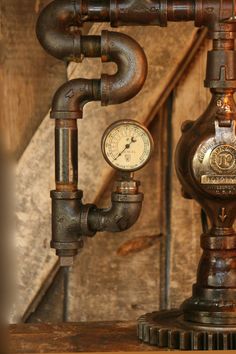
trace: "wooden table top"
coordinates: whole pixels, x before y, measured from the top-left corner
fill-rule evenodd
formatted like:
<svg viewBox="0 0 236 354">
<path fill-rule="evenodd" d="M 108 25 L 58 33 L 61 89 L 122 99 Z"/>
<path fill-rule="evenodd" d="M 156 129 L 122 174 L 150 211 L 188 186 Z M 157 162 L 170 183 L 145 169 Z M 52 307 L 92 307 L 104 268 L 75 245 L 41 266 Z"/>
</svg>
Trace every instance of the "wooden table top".
<svg viewBox="0 0 236 354">
<path fill-rule="evenodd" d="M 93 323 L 87 323 L 51 324 L 19 324 L 10 326 L 10 354 L 45 353 L 64 353 L 97 352 L 139 352 L 156 351 L 160 349 L 145 345 L 138 340 L 136 334 L 136 323 L 132 322 L 95 322 Z"/>
</svg>

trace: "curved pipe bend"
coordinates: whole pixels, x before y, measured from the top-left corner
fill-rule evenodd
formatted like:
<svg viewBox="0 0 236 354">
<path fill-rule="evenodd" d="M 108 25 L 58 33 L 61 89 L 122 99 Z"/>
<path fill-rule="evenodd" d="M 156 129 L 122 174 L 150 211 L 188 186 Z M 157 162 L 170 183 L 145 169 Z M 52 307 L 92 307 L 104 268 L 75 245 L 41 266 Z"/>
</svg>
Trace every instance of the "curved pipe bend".
<svg viewBox="0 0 236 354">
<path fill-rule="evenodd" d="M 73 119 L 82 118 L 83 106 L 90 101 L 97 101 L 101 100 L 102 105 L 118 104 L 127 101 L 136 95 L 140 91 L 144 84 L 147 76 L 147 60 L 144 52 L 140 45 L 132 38 L 124 34 L 113 32 L 103 31 L 101 37 L 97 36 L 81 36 L 81 55 L 93 57 L 97 57 L 101 56 L 102 62 L 113 62 L 117 64 L 117 72 L 113 75 L 102 75 L 101 80 L 92 80 L 78 79 L 72 80 L 63 85 L 56 93 L 53 100 L 51 117 L 58 119 L 68 118 Z"/>
<path fill-rule="evenodd" d="M 58 90 L 54 96 L 52 103 L 52 109 L 50 114 L 51 118 L 60 119 L 79 119 L 83 117 L 83 108 L 86 103 L 93 101 L 101 101 L 101 80 L 78 79 L 74 79 L 69 81 L 61 86 Z"/>
<path fill-rule="evenodd" d="M 148 69 L 147 58 L 141 46 L 132 38 L 125 34 L 116 32 L 102 31 L 101 42 L 101 46 L 102 62 L 113 62 L 117 64 L 118 69 L 115 75 L 102 75 L 101 86 L 102 105 L 107 105 L 121 103 L 126 101 L 136 96 L 143 86 L 147 77 Z"/>
<path fill-rule="evenodd" d="M 80 5 L 81 1 L 55 0 L 45 7 L 40 14 L 36 26 L 36 32 L 39 42 L 46 51 L 53 56 L 59 59 L 69 61 L 69 60 L 80 61 L 81 57 L 80 50 L 80 31 L 70 31 L 70 26 L 81 26 L 81 21 L 80 17 L 81 9 Z"/>
<path fill-rule="evenodd" d="M 109 232 L 121 232 L 127 230 L 135 224 L 139 217 L 142 208 L 143 194 L 139 193 L 134 195 L 124 195 L 116 193 L 112 193 L 112 206 L 108 209 L 100 209 L 96 208 L 90 210 L 88 217 L 88 226 L 91 231 L 96 232 L 106 231 Z"/>
</svg>

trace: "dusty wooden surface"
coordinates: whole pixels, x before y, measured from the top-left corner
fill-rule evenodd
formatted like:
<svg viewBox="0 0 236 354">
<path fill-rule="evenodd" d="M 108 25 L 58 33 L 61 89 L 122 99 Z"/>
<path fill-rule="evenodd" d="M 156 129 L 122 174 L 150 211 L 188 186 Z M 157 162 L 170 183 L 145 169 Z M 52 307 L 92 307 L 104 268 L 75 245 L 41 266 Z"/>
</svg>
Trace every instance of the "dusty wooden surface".
<svg viewBox="0 0 236 354">
<path fill-rule="evenodd" d="M 44 353 L 58 353 L 91 352 L 144 352 L 157 350 L 157 347 L 151 347 L 141 343 L 137 338 L 136 333 L 136 324 L 131 322 L 97 322 L 99 323 L 61 324 L 56 325 L 44 324 L 36 324 L 11 326 L 10 331 L 10 338 L 11 354 Z"/>
<path fill-rule="evenodd" d="M 39 10 L 51 1 L 48 0 L 21 0 L 19 5 L 19 1 L 13 0 L 1 0 L 0 7 L 0 75 L 1 79 L 0 92 L 0 120 L 1 140 L 5 140 L 7 148 L 12 152 L 15 158 L 19 158 L 31 139 L 39 124 L 49 109 L 51 100 L 51 96 L 58 86 L 64 82 L 66 78 L 65 65 L 59 61 L 54 59 L 45 53 L 38 43 L 35 34 L 35 25 Z"/>
<path fill-rule="evenodd" d="M 47 116 L 39 128 L 20 161 L 17 170 L 17 224 L 18 280 L 18 289 L 11 317 L 12 322 L 20 320 L 37 296 L 42 284 L 47 280 L 49 274 L 55 266 L 57 260 L 53 251 L 49 249 L 50 231 L 50 207 L 49 190 L 53 187 L 54 163 L 53 152 L 54 130 L 53 123 Z M 84 137 L 80 141 L 79 178 L 80 188 L 84 189 L 85 201 L 90 203 L 98 200 L 110 176 L 111 171 L 103 161 L 100 151 L 100 140 L 103 132 L 107 125 L 117 119 L 126 118 L 132 118 L 144 122 L 164 90 L 170 83 L 181 61 L 193 42 L 196 31 L 191 24 L 173 24 L 166 29 L 155 28 L 151 29 L 158 46 L 153 46 L 153 37 L 149 36 L 150 28 L 126 28 L 125 32 L 137 39 L 145 49 L 149 62 L 149 75 L 145 86 L 141 93 L 133 100 L 120 106 L 103 108 L 97 103 L 90 104 L 86 107 L 84 119 L 79 122 L 79 134 Z M 82 64 L 76 66 L 72 64 L 69 69 L 69 78 L 81 76 L 85 77 L 98 76 L 98 70 L 93 60 L 86 61 Z M 99 33 L 105 26 L 97 25 L 92 28 L 92 33 Z M 104 253 L 108 253 L 110 249 L 109 242 L 104 242 Z M 146 300 L 146 293 L 142 293 L 144 305 Z M 133 267 L 138 267 L 138 262 L 133 261 Z M 155 300 L 157 307 L 159 301 Z M 143 276 L 143 282 L 147 279 Z M 161 291 L 157 287 L 157 292 Z"/>
</svg>

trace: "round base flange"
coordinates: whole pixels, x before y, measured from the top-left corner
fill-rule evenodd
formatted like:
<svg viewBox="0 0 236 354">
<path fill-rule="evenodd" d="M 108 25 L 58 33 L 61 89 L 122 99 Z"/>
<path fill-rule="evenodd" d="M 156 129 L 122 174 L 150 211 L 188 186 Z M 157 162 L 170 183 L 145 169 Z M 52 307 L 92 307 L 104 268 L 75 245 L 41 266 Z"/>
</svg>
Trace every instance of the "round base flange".
<svg viewBox="0 0 236 354">
<path fill-rule="evenodd" d="M 224 326 L 219 327 L 207 325 L 203 325 L 199 323 L 186 322 L 183 318 L 183 313 L 179 310 L 170 310 L 168 311 L 164 311 L 149 313 L 140 317 L 138 321 L 138 336 L 140 340 L 150 345 L 161 347 L 166 347 L 170 349 L 191 350 L 236 350 L 236 327 Z"/>
</svg>

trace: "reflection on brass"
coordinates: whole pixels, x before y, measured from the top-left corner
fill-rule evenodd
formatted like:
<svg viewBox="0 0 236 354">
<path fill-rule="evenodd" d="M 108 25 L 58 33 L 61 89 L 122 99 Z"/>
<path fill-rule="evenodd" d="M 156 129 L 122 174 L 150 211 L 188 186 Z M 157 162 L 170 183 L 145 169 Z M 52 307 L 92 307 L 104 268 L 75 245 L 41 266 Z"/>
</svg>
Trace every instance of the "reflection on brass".
<svg viewBox="0 0 236 354">
<path fill-rule="evenodd" d="M 236 184 L 236 175 L 234 176 L 224 176 L 216 175 L 212 176 L 208 175 L 203 175 L 201 178 L 201 182 L 202 184 L 225 185 L 232 185 Z"/>
<path fill-rule="evenodd" d="M 227 218 L 228 217 L 226 211 L 226 209 L 225 208 L 221 208 L 220 211 L 219 217 L 222 223 L 224 223 L 224 222 Z"/>
<path fill-rule="evenodd" d="M 215 195 L 221 191 L 223 195 L 230 194 L 228 195 L 236 194 L 236 189 L 229 186 L 236 185 L 236 146 L 235 123 L 233 122 L 227 127 L 220 127 L 217 121 L 215 123 L 215 135 L 202 142 L 197 149 L 194 155 L 192 163 L 193 174 L 197 182 L 201 184 L 203 189 Z M 223 185 L 225 189 L 221 189 Z"/>
<path fill-rule="evenodd" d="M 215 172 L 217 172 L 221 173 L 226 172 L 230 174 L 234 172 L 236 168 L 236 150 L 233 146 L 227 145 L 221 145 L 217 147 L 216 147 L 211 154 L 210 159 L 210 165 Z"/>
</svg>

